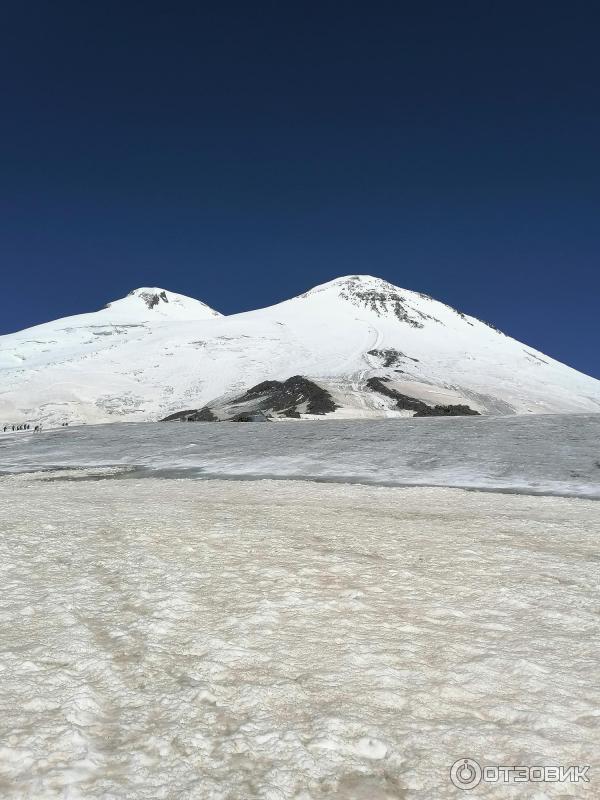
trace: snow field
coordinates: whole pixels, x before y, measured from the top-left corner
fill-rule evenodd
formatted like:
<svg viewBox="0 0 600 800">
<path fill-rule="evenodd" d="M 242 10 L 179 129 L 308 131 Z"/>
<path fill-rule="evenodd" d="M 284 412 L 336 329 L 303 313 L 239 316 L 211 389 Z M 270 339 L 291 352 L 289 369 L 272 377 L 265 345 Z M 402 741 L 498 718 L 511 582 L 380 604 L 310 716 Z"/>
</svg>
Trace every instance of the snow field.
<svg viewBox="0 0 600 800">
<path fill-rule="evenodd" d="M 591 764 L 591 784 L 479 785 L 477 798 L 598 798 L 600 677 L 597 654 L 600 620 L 598 579 L 600 522 L 597 503 L 588 500 L 481 493 L 439 488 L 395 488 L 301 482 L 95 478 L 93 472 L 75 470 L 0 477 L 1 621 L 0 796 L 7 799 L 200 800 L 440 800 L 465 796 L 449 783 L 449 766 L 461 756 L 498 764 Z"/>
</svg>

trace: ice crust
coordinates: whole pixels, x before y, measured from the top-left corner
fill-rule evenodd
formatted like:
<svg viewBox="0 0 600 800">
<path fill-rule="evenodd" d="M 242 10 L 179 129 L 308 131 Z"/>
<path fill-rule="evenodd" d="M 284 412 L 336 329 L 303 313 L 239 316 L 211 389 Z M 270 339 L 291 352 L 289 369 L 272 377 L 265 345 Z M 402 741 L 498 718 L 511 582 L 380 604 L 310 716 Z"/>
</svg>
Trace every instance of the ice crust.
<svg viewBox="0 0 600 800">
<path fill-rule="evenodd" d="M 388 485 L 435 485 L 600 498 L 600 414 L 496 417 L 302 422 L 262 424 L 242 423 L 129 423 L 79 427 L 0 436 L 0 471 L 30 471 L 54 467 L 124 467 L 157 475 L 232 478 L 297 478 Z"/>
</svg>

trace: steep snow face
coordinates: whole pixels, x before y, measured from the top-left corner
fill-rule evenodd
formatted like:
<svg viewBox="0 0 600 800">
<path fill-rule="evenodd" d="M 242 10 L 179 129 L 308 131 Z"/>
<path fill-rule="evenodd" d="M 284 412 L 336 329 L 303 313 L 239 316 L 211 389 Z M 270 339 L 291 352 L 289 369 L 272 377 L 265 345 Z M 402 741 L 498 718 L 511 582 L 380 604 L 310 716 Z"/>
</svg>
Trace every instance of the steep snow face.
<svg viewBox="0 0 600 800">
<path fill-rule="evenodd" d="M 157 419 L 183 409 L 200 408 L 216 400 L 223 403 L 265 380 L 285 380 L 294 374 L 304 376 L 328 390 L 338 408 L 331 416 L 360 418 L 407 416 L 413 412 L 399 409 L 393 398 L 369 389 L 369 377 L 384 378 L 390 389 L 429 404 L 463 404 L 487 414 L 581 412 L 600 411 L 600 383 L 506 336 L 486 324 L 425 295 L 402 289 L 375 277 L 354 275 L 336 279 L 272 307 L 224 317 L 197 301 L 154 288 L 141 289 L 95 313 L 71 317 L 0 338 L 0 422 L 41 421 L 47 423 Z"/>
</svg>

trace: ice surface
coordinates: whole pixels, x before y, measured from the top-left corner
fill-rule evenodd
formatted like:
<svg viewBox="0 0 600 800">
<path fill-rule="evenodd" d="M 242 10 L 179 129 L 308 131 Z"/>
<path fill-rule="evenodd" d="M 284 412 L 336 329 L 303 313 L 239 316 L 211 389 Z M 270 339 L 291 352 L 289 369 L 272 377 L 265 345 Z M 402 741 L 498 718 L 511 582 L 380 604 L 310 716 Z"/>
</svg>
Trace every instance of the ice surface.
<svg viewBox="0 0 600 800">
<path fill-rule="evenodd" d="M 481 784 L 473 795 L 479 798 L 597 798 L 600 775 L 600 706 L 598 569 L 600 565 L 598 504 L 589 500 L 471 492 L 434 488 L 395 488 L 288 481 L 80 480 L 81 470 L 0 477 L 1 619 L 0 796 L 5 800 L 411 800 L 450 800 L 463 795 L 449 783 L 449 766 L 466 755 L 488 764 L 591 764 L 591 784 Z M 161 455 L 165 466 L 198 464 L 232 473 L 248 470 L 259 453 L 263 469 L 404 479 L 413 468 L 423 475 L 464 462 L 469 481 L 486 462 L 490 481 L 532 479 L 545 486 L 568 482 L 568 470 L 578 468 L 589 481 L 586 442 L 598 420 L 582 420 L 583 430 L 555 417 L 534 430 L 519 423 L 423 421 L 418 439 L 413 427 L 365 426 L 348 442 L 344 425 L 202 426 L 118 426 L 53 433 L 27 441 L 4 440 L 3 459 L 22 469 L 52 462 L 150 463 Z M 520 446 L 521 464 L 511 457 L 507 440 Z M 196 455 L 184 448 L 197 442 Z"/>
<path fill-rule="evenodd" d="M 455 418 L 352 421 L 330 421 L 262 424 L 207 423 L 119 424 L 58 429 L 37 434 L 23 433 L 0 436 L 0 471 L 28 471 L 52 467 L 82 467 L 119 466 L 149 471 L 154 474 L 232 478 L 299 478 L 390 485 L 433 485 L 531 492 L 600 498 L 600 414 L 485 418 Z"/>
</svg>

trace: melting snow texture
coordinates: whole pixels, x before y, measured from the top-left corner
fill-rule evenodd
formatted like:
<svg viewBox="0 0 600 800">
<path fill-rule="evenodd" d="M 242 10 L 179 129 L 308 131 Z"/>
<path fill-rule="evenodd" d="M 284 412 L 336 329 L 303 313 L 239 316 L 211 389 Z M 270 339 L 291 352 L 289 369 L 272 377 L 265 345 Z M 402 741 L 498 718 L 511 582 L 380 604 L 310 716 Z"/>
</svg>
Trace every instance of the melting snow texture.
<svg viewBox="0 0 600 800">
<path fill-rule="evenodd" d="M 591 784 L 479 784 L 478 798 L 597 798 L 600 769 L 599 566 L 600 504 L 599 415 L 276 424 L 119 424 L 0 436 L 0 571 L 0 798 L 21 800 L 450 800 L 459 794 L 449 780 L 450 764 L 469 756 L 485 764 L 590 765 Z M 489 491 L 399 486 L 410 482 L 485 488 Z"/>
<path fill-rule="evenodd" d="M 0 795 L 7 799 L 264 800 L 442 800 L 459 796 L 449 779 L 449 765 L 464 755 L 491 764 L 591 764 L 592 784 L 479 785 L 477 798 L 598 798 L 600 759 L 598 727 L 599 690 L 598 504 L 589 500 L 466 492 L 454 489 L 325 485 L 298 481 L 78 480 L 79 471 L 7 476 L 0 480 L 1 568 L 3 573 L 0 744 Z"/>
</svg>

